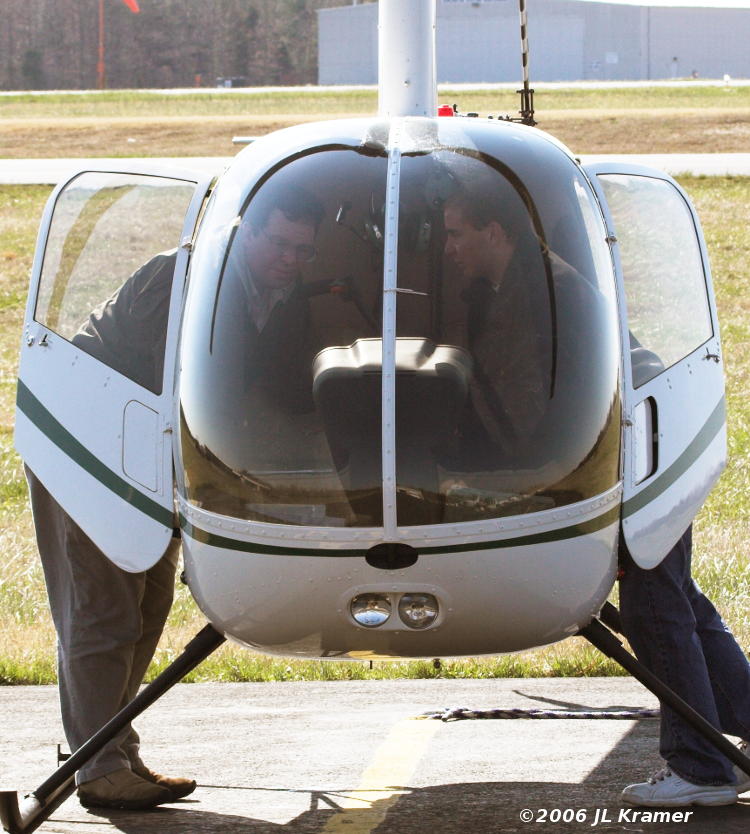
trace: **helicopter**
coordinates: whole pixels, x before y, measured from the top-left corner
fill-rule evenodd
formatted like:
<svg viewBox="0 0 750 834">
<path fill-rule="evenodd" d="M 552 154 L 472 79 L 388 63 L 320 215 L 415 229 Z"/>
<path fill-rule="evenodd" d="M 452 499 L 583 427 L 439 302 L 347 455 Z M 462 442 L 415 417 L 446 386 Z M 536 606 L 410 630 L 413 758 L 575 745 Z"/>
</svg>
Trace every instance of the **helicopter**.
<svg viewBox="0 0 750 834">
<path fill-rule="evenodd" d="M 76 768 L 226 639 L 272 654 L 339 659 L 434 657 L 514 652 L 582 634 L 691 720 L 731 759 L 747 770 L 749 761 L 629 655 L 606 626 L 617 629 L 617 613 L 606 601 L 615 583 L 620 536 L 638 566 L 657 566 L 691 522 L 726 464 L 726 420 L 719 330 L 706 247 L 695 210 L 681 187 L 664 172 L 615 161 L 584 166 L 561 142 L 536 128 L 528 77 L 525 2 L 521 0 L 524 81 L 520 118 L 485 119 L 437 106 L 434 50 L 435 4 L 430 0 L 381 0 L 379 115 L 301 125 L 254 140 L 216 178 L 154 164 L 80 171 L 56 187 L 44 211 L 32 273 L 19 370 L 15 443 L 25 463 L 106 556 L 126 571 L 144 571 L 157 562 L 179 527 L 188 587 L 210 623 L 170 668 L 78 751 L 19 808 L 14 792 L 0 795 L 2 822 L 9 832 L 33 831 L 72 790 Z M 299 317 L 288 319 L 270 358 L 258 352 L 258 331 L 240 314 L 247 301 L 242 260 L 248 228 L 290 196 L 298 203 L 314 195 L 315 239 L 269 242 L 299 260 Z M 79 337 L 82 320 L 156 253 L 172 249 L 174 265 L 157 374 L 145 378 L 121 356 L 103 356 Z M 457 211 L 479 205 L 513 228 L 513 251 L 522 254 L 523 300 L 490 340 L 480 323 L 493 315 L 493 288 L 480 291 L 470 272 L 477 247 L 461 250 Z"/>
</svg>

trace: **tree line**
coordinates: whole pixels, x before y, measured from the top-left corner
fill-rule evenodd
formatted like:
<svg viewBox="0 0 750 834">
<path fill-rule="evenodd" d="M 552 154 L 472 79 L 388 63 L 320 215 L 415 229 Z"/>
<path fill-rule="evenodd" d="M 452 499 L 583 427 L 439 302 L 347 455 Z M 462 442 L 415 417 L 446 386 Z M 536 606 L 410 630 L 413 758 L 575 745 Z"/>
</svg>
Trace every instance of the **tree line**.
<svg viewBox="0 0 750 834">
<path fill-rule="evenodd" d="M 249 85 L 281 85 L 317 83 L 317 9 L 351 4 L 351 0 L 135 0 L 103 0 L 106 88 L 133 88 L 214 86 L 219 78 L 234 78 Z M 54 89 L 89 89 L 97 87 L 100 0 L 3 0 L 0 21 L 0 90 Z M 140 8 L 137 14 L 128 9 L 131 4 Z"/>
</svg>

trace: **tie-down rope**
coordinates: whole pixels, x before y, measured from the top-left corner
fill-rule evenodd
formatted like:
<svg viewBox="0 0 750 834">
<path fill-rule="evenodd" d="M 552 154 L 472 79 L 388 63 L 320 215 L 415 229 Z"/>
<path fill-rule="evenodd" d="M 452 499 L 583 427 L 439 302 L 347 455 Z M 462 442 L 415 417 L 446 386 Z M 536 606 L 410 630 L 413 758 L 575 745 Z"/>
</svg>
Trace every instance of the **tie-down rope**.
<svg viewBox="0 0 750 834">
<path fill-rule="evenodd" d="M 418 718 L 427 719 L 438 719 L 444 722 L 469 719 L 598 719 L 635 720 L 656 719 L 660 718 L 660 711 L 656 709 L 616 710 L 555 710 L 533 709 L 502 709 L 474 710 L 463 707 L 446 708 L 441 711 L 424 713 Z"/>
</svg>

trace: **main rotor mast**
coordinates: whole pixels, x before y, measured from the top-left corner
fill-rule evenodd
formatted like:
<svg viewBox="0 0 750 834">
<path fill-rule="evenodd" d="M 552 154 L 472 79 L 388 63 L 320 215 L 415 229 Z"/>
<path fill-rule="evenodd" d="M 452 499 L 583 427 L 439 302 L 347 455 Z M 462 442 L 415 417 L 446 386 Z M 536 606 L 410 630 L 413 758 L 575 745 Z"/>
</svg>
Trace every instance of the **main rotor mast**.
<svg viewBox="0 0 750 834">
<path fill-rule="evenodd" d="M 378 0 L 378 83 L 379 101 L 378 114 L 385 118 L 401 116 L 435 116 L 437 111 L 436 38 L 436 0 Z M 534 116 L 533 93 L 529 81 L 529 52 L 527 26 L 526 0 L 519 0 L 521 43 L 522 82 L 520 118 L 507 119 L 530 125 L 536 124 Z"/>
<path fill-rule="evenodd" d="M 435 0 L 379 0 L 378 39 L 379 115 L 387 118 L 401 116 L 434 116 L 437 111 L 437 89 L 435 59 L 435 40 L 436 6 Z"/>
</svg>

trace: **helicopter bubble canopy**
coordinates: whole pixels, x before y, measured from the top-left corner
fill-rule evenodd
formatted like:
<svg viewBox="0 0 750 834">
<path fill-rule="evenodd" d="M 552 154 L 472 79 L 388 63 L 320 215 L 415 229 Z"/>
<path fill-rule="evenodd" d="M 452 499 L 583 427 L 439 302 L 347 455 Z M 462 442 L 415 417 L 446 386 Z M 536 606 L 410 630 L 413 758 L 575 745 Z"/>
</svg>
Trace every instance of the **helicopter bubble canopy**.
<svg viewBox="0 0 750 834">
<path fill-rule="evenodd" d="M 398 530 L 531 514 L 583 501 L 610 490 L 618 483 L 620 446 L 619 341 L 612 268 L 603 224 L 588 182 L 566 150 L 540 132 L 512 125 L 461 120 L 408 119 L 328 123 L 314 132 L 284 131 L 243 151 L 218 184 L 200 230 L 192 262 L 179 363 L 181 494 L 186 505 L 241 522 L 309 527 L 381 528 L 386 540 Z"/>
</svg>

